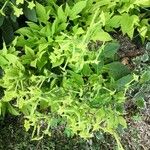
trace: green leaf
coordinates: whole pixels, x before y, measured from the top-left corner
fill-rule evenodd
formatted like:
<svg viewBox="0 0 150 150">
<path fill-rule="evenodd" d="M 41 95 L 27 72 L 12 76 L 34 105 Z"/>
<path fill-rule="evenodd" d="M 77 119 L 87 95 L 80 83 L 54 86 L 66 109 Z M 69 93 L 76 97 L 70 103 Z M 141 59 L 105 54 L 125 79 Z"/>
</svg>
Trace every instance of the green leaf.
<svg viewBox="0 0 150 150">
<path fill-rule="evenodd" d="M 25 55 L 24 55 L 21 57 L 23 65 L 24 64 L 31 64 L 29 65 L 33 64 L 33 62 L 35 59 L 35 53 L 34 52 L 30 47 L 26 46 L 25 47 Z"/>
<path fill-rule="evenodd" d="M 125 128 L 127 128 L 127 124 L 125 119 L 121 116 L 119 116 L 118 119 L 119 124 L 120 124 Z"/>
<path fill-rule="evenodd" d="M 92 72 L 91 68 L 90 68 L 89 64 L 84 64 L 82 71 L 82 74 L 85 76 L 89 76 Z"/>
<path fill-rule="evenodd" d="M 134 25 L 138 25 L 139 20 L 138 16 L 134 15 L 130 16 L 129 14 L 125 13 L 123 15 L 122 13 L 121 23 L 121 27 L 123 34 L 124 34 L 128 33 L 127 34 L 132 40 L 133 36 L 134 30 Z"/>
<path fill-rule="evenodd" d="M 0 28 L 2 25 L 4 20 L 4 16 L 1 16 L 0 14 Z"/>
<path fill-rule="evenodd" d="M 111 41 L 112 40 L 111 36 L 106 32 L 105 32 L 101 30 L 102 31 L 99 30 L 98 32 L 97 30 L 91 38 L 91 40 L 96 41 L 104 41 L 102 42 Z"/>
<path fill-rule="evenodd" d="M 150 81 L 150 71 L 145 71 L 142 75 L 140 81 L 142 83 L 144 83 Z"/>
<path fill-rule="evenodd" d="M 140 5 L 145 7 L 149 7 L 150 5 L 150 1 L 148 0 L 141 0 L 143 1 L 139 0 L 136 0 L 135 3 L 135 4 Z"/>
<path fill-rule="evenodd" d="M 28 26 L 33 30 L 40 30 L 41 29 L 40 26 L 33 22 L 27 22 Z"/>
<path fill-rule="evenodd" d="M 9 112 L 13 115 L 18 116 L 19 114 L 19 112 L 13 107 L 8 103 L 7 108 Z"/>
<path fill-rule="evenodd" d="M 128 75 L 130 72 L 130 71 L 126 66 L 119 62 L 113 62 L 104 66 L 104 73 L 105 71 L 109 73 L 110 75 L 111 76 L 115 79 L 119 79 L 123 77 L 124 76 Z"/>
<path fill-rule="evenodd" d="M 129 74 L 129 75 L 123 77 L 116 81 L 116 85 L 118 89 L 124 88 L 128 85 L 134 80 L 133 76 Z"/>
<path fill-rule="evenodd" d="M 28 27 L 24 27 L 19 29 L 15 32 L 18 33 L 24 36 L 32 36 L 33 35 L 31 31 Z"/>
<path fill-rule="evenodd" d="M 18 59 L 18 57 L 12 54 L 8 54 L 7 53 L 6 58 L 9 62 L 9 63 L 13 63 L 12 64 L 16 62 Z"/>
<path fill-rule="evenodd" d="M 12 42 L 12 41 L 14 38 L 14 31 L 12 21 L 9 19 L 4 19 L 3 25 L 1 26 L 3 39 L 4 39 L 5 43 L 8 44 L 11 42 Z"/>
<path fill-rule="evenodd" d="M 4 57 L 0 55 L 0 66 L 2 66 L 8 64 L 8 60 L 4 58 Z"/>
<path fill-rule="evenodd" d="M 70 15 L 71 9 L 70 7 L 66 2 L 65 13 L 67 16 Z"/>
<path fill-rule="evenodd" d="M 117 52 L 120 46 L 119 43 L 114 42 L 112 43 L 105 44 L 107 45 L 104 47 L 103 54 L 106 58 L 113 58 L 114 56 Z"/>
<path fill-rule="evenodd" d="M 143 97 L 140 97 L 136 98 L 136 105 L 141 108 L 144 108 L 145 106 L 145 101 Z"/>
<path fill-rule="evenodd" d="M 56 60 L 56 61 L 52 63 L 52 68 L 59 66 L 64 62 L 64 58 L 60 58 Z"/>
<path fill-rule="evenodd" d="M 25 46 L 25 52 L 26 56 L 32 57 L 36 56 L 35 55 L 34 51 L 30 48 L 31 47 Z"/>
<path fill-rule="evenodd" d="M 44 22 L 42 23 L 47 23 L 48 18 L 49 20 L 49 15 L 47 14 L 46 9 L 44 6 L 37 2 L 36 3 L 36 11 L 39 21 Z"/>
<path fill-rule="evenodd" d="M 102 21 L 103 26 L 105 26 L 106 22 L 105 13 L 102 11 L 100 15 L 101 23 Z"/>
<path fill-rule="evenodd" d="M 63 10 L 62 5 L 58 8 L 57 12 L 58 18 L 58 19 L 63 22 L 66 22 L 67 16 Z"/>
<path fill-rule="evenodd" d="M 76 3 L 73 7 L 69 15 L 70 15 L 70 16 L 72 20 L 78 17 L 76 16 L 86 7 L 86 3 L 88 2 L 85 1 L 80 1 Z"/>
<path fill-rule="evenodd" d="M 120 26 L 121 16 L 117 15 L 114 16 L 106 22 L 106 26 L 108 26 L 114 28 L 118 28 Z"/>
<path fill-rule="evenodd" d="M 35 9 L 33 8 L 34 9 L 30 9 L 26 7 L 25 6 L 24 13 L 28 20 L 30 20 L 34 22 L 37 22 L 37 18 Z"/>
</svg>

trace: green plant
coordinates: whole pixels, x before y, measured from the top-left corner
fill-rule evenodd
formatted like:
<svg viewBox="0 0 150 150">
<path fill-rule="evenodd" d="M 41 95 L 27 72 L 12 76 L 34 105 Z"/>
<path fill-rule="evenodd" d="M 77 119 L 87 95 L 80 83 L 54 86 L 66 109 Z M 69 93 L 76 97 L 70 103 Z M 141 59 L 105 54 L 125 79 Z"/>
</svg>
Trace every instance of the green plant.
<svg viewBox="0 0 150 150">
<path fill-rule="evenodd" d="M 17 35 L 15 39 L 8 47 L 4 44 L 3 48 L 0 52 L 0 65 L 3 71 L 3 75 L 0 81 L 0 85 L 4 90 L 4 94 L 0 101 L 0 112 L 3 116 L 8 112 L 14 115 L 23 114 L 25 121 L 24 125 L 27 131 L 31 128 L 33 129 L 32 139 L 40 139 L 46 134 L 50 135 L 52 129 L 58 125 L 61 125 L 65 127 L 65 133 L 70 136 L 76 134 L 86 139 L 92 137 L 94 132 L 98 130 L 109 133 L 114 136 L 118 145 L 118 149 L 123 149 L 118 136 L 117 131 L 118 126 L 127 127 L 125 119 L 121 116 L 125 113 L 123 107 L 124 106 L 126 90 L 129 88 L 131 82 L 138 80 L 136 75 L 131 74 L 129 69 L 118 61 L 116 61 L 114 56 L 119 48 L 119 44 L 115 41 L 112 41 L 112 37 L 108 33 L 103 30 L 104 17 L 101 17 L 105 14 L 98 9 L 92 11 L 90 17 L 84 26 L 82 23 L 82 16 L 84 20 L 84 16 L 80 15 L 89 4 L 84 1 L 78 1 L 74 6 L 66 4 L 65 6 L 49 5 L 45 7 L 39 3 L 36 3 L 36 11 L 38 18 L 38 23 L 27 22 L 28 26 L 19 29 L 16 33 Z M 91 49 L 88 49 L 88 44 L 92 41 L 98 41 L 96 40 L 102 41 L 102 45 L 95 50 Z"/>
<path fill-rule="evenodd" d="M 52 0 L 51 1 L 47 0 L 42 1 L 40 0 L 33 1 L 27 0 L 11 0 L 3 1 L 4 0 L 0 1 L 0 26 L 2 31 L 2 35 L 5 42 L 8 44 L 14 39 L 14 31 L 20 27 L 21 26 L 25 26 L 25 23 L 23 23 L 26 19 L 35 22 L 37 22 L 37 15 L 35 9 L 35 2 L 39 2 L 43 4 L 44 5 L 55 6 L 52 8 L 51 6 L 50 9 L 52 10 L 51 13 L 58 8 L 57 3 L 59 6 L 63 3 L 62 8 L 64 8 L 67 4 L 66 11 L 66 15 L 71 18 L 71 22 L 77 23 L 76 21 L 79 16 L 78 14 L 77 18 L 75 18 L 75 14 L 70 13 L 71 10 L 70 10 L 73 5 L 78 2 L 82 5 L 86 5 L 82 11 L 80 12 L 81 20 L 78 20 L 80 24 L 85 24 L 89 25 L 93 16 L 93 14 L 97 8 L 99 8 L 101 13 L 102 14 L 98 17 L 103 19 L 101 23 L 106 32 L 110 32 L 118 30 L 121 30 L 123 34 L 126 34 L 132 39 L 135 32 L 133 31 L 137 30 L 139 33 L 143 43 L 145 39 L 145 38 L 149 38 L 150 34 L 149 21 L 149 10 L 146 8 L 150 6 L 149 1 L 150 0 L 142 0 L 144 1 L 136 0 L 120 0 L 122 1 L 116 0 L 111 1 L 103 0 L 100 1 L 96 0 L 89 0 L 87 4 L 86 1 L 72 0 L 67 1 L 67 0 L 62 1 Z M 20 18 L 23 22 L 20 23 L 17 18 Z M 69 5 L 67 5 L 68 1 Z M 48 10 L 48 6 L 46 6 L 47 8 Z M 61 11 L 61 7 L 59 10 Z"/>
</svg>

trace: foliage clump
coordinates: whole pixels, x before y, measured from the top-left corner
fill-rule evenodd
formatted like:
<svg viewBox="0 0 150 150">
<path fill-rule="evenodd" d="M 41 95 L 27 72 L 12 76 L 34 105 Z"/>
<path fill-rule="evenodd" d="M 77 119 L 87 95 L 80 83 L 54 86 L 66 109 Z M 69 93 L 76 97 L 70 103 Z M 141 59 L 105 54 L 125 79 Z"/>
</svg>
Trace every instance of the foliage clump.
<svg viewBox="0 0 150 150">
<path fill-rule="evenodd" d="M 130 73 L 129 69 L 121 63 L 115 59 L 115 54 L 119 48 L 119 44 L 113 40 L 107 31 L 112 31 L 116 28 L 121 27 L 122 32 L 132 38 L 135 26 L 139 27 L 139 18 L 135 15 L 130 15 L 128 13 L 133 6 L 138 6 L 143 5 L 139 1 L 128 6 L 127 4 L 116 0 L 112 2 L 102 1 L 100 2 L 91 0 L 87 1 L 76 1 L 76 3 L 71 2 L 60 6 L 53 2 L 44 6 L 37 2 L 34 4 L 34 8 L 37 20 L 27 21 L 27 27 L 23 27 L 16 31 L 16 36 L 12 43 L 8 46 L 3 43 L 3 48 L 0 52 L 0 65 L 2 69 L 2 76 L 0 80 L 0 85 L 3 89 L 4 93 L 0 101 L 0 113 L 3 117 L 6 112 L 16 115 L 23 114 L 25 120 L 24 125 L 27 131 L 31 128 L 33 129 L 32 137 L 35 139 L 40 139 L 46 134 L 50 135 L 52 129 L 58 125 L 65 126 L 65 132 L 68 136 L 79 135 L 83 138 L 88 138 L 92 137 L 94 132 L 100 130 L 113 135 L 117 142 L 118 148 L 122 149 L 117 132 L 118 126 L 127 127 L 125 119 L 123 118 L 124 110 L 125 95 L 130 83 L 137 79 L 136 75 Z M 89 44 L 91 41 L 96 42 L 101 40 L 102 45 L 94 49 L 89 49 Z M 124 7 L 119 10 L 119 15 L 115 16 L 116 9 L 121 3 Z M 123 18 L 129 20 L 128 27 L 122 22 Z M 147 0 L 142 3 L 147 6 Z M 119 21 L 113 24 L 114 19 Z M 18 1 L 18 5 L 22 3 L 22 1 Z M 18 11 L 16 17 L 20 15 Z M 147 29 L 147 24 L 143 24 Z M 109 6 L 108 11 L 106 8 Z M 146 36 L 147 31 L 144 36 Z"/>
</svg>

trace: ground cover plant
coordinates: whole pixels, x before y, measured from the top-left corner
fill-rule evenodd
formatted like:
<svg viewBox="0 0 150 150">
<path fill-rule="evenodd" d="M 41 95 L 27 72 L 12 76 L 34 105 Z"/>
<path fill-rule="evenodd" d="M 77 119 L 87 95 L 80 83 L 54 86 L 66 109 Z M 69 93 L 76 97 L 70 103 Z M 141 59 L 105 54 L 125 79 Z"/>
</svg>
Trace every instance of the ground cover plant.
<svg viewBox="0 0 150 150">
<path fill-rule="evenodd" d="M 126 98 L 126 93 L 129 88 L 131 83 L 139 81 L 139 76 L 132 72 L 129 68 L 119 61 L 117 55 L 120 45 L 111 35 L 115 32 L 121 30 L 122 33 L 128 35 L 132 40 L 134 33 L 139 32 L 142 43 L 150 37 L 149 13 L 146 11 L 150 4 L 147 0 L 141 2 L 137 0 L 129 1 L 121 1 L 115 0 L 110 2 L 105 0 L 101 1 L 96 1 L 92 0 L 86 1 L 65 1 L 61 3 L 55 1 L 6 1 L 5 4 L 2 0 L 1 18 L 2 32 L 5 19 L 11 18 L 14 23 L 18 23 L 15 30 L 12 31 L 13 35 L 9 42 L 4 38 L 3 47 L 0 53 L 1 76 L 0 83 L 1 89 L 0 114 L 3 118 L 8 113 L 17 116 L 22 115 L 26 131 L 32 131 L 32 139 L 39 140 L 46 135 L 51 135 L 52 130 L 58 126 L 62 126 L 66 135 L 70 137 L 77 135 L 84 139 L 88 139 L 93 137 L 96 131 L 104 132 L 110 134 L 116 141 L 118 149 L 123 149 L 120 140 L 118 128 L 126 128 L 127 126 L 124 116 L 125 112 L 124 105 Z M 23 13 L 26 18 L 23 27 L 20 24 L 19 18 Z M 5 12 L 5 8 L 12 9 L 13 18 Z M 26 10 L 35 11 L 31 14 L 27 13 Z M 146 76 L 146 81 L 148 76 L 143 73 L 142 78 Z"/>
</svg>

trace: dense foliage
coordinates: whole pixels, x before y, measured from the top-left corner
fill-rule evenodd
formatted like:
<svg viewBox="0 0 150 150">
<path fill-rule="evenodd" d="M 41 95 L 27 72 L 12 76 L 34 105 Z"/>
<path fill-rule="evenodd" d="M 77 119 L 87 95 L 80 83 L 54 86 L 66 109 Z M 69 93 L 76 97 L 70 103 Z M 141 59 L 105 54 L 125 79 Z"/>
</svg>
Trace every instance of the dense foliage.
<svg viewBox="0 0 150 150">
<path fill-rule="evenodd" d="M 144 12 L 139 16 L 142 8 L 149 7 L 149 0 L 134 0 L 130 1 L 118 0 L 111 1 L 105 0 L 100 1 L 90 0 L 79 1 L 79 0 L 64 2 L 62 6 L 56 0 L 39 2 L 19 0 L 12 1 L 1 2 L 2 6 L 1 13 L 1 28 L 4 40 L 8 43 L 13 40 L 11 44 L 7 45 L 3 42 L 3 48 L 0 52 L 0 57 L 1 75 L 0 84 L 2 93 L 0 103 L 0 113 L 3 117 L 8 112 L 14 115 L 19 115 L 23 114 L 24 118 L 24 125 L 27 131 L 31 128 L 33 129 L 32 139 L 40 139 L 46 134 L 50 135 L 52 129 L 60 125 L 65 127 L 65 132 L 68 136 L 79 135 L 83 138 L 88 138 L 92 137 L 94 132 L 99 130 L 111 134 L 116 140 L 118 145 L 118 149 L 123 149 L 117 131 L 118 127 L 127 127 L 125 119 L 123 118 L 124 110 L 125 95 L 132 81 L 138 81 L 138 76 L 131 73 L 129 69 L 117 60 L 116 54 L 120 44 L 112 38 L 111 33 L 120 30 L 131 38 L 133 38 L 135 28 L 140 34 L 142 41 L 149 37 L 150 27 L 148 21 L 148 13 Z M 23 14 L 28 20 L 25 27 L 20 28 L 19 24 L 13 29 L 11 24 L 9 24 L 13 36 L 8 40 L 9 35 L 4 33 L 5 21 L 11 18 L 12 23 L 19 23 L 16 19 Z M 5 8 L 12 10 L 8 15 Z M 15 33 L 13 31 L 19 28 Z M 93 44 L 97 44 L 96 48 Z"/>
</svg>

